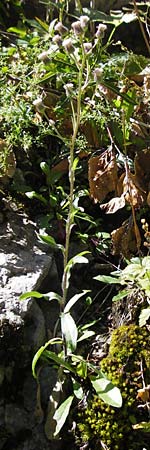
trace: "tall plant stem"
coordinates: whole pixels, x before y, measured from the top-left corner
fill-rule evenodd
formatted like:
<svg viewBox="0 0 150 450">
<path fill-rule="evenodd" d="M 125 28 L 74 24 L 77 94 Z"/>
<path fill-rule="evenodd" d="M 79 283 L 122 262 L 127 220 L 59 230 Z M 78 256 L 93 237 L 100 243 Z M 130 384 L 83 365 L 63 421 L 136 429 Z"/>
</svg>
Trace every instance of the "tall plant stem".
<svg viewBox="0 0 150 450">
<path fill-rule="evenodd" d="M 142 34 L 148 51 L 150 54 L 150 45 L 147 38 L 144 28 L 143 24 L 140 17 L 139 11 L 137 5 L 136 0 L 133 0 L 133 1 L 135 12 L 137 16 L 139 23 L 139 24 L 141 31 Z"/>
<path fill-rule="evenodd" d="M 62 284 L 63 298 L 61 307 L 63 311 L 66 300 L 68 286 L 67 285 L 67 266 L 69 254 L 69 250 L 71 230 L 74 222 L 74 186 L 75 176 L 74 157 L 74 153 L 76 140 L 80 124 L 81 116 L 81 106 L 82 88 L 83 74 L 85 62 L 85 56 L 84 51 L 82 45 L 82 50 L 83 54 L 82 61 L 78 76 L 78 84 L 77 88 L 78 90 L 77 101 L 77 105 L 76 114 L 74 110 L 73 119 L 73 132 L 70 145 L 69 168 L 69 180 L 70 184 L 69 203 L 69 208 L 67 220 L 66 225 L 66 238 L 64 254 L 64 270 Z"/>
</svg>

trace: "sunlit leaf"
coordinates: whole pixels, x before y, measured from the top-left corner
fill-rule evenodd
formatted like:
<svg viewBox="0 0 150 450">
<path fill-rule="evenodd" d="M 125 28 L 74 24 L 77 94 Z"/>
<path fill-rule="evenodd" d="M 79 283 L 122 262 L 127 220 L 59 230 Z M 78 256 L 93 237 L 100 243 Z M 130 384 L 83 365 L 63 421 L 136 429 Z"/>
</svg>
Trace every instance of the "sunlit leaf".
<svg viewBox="0 0 150 450">
<path fill-rule="evenodd" d="M 82 297 L 89 292 L 92 292 L 89 290 L 84 290 L 84 291 L 78 294 L 76 294 L 69 300 L 64 309 L 64 313 L 65 313 L 69 312 L 73 305 Z"/>
<path fill-rule="evenodd" d="M 87 370 L 88 368 L 87 363 L 84 359 L 83 361 L 79 362 L 76 367 L 76 372 L 79 377 L 85 379 L 87 378 Z"/>
<path fill-rule="evenodd" d="M 126 297 L 128 297 L 126 296 L 130 293 L 129 292 L 128 290 L 124 290 L 120 291 L 117 295 L 113 296 L 112 301 L 113 302 L 115 302 L 121 300 Z"/>
<path fill-rule="evenodd" d="M 72 378 L 73 387 L 73 391 L 76 398 L 79 398 L 77 399 L 82 400 L 84 396 L 83 388 L 82 388 L 81 384 Z"/>
<path fill-rule="evenodd" d="M 24 300 L 31 297 L 36 298 L 41 298 L 45 297 L 44 298 L 49 300 L 50 301 L 56 299 L 60 304 L 62 300 L 62 297 L 56 293 L 54 292 L 50 292 L 45 294 L 44 292 L 44 294 L 36 291 L 30 291 L 28 292 L 27 292 L 23 294 L 22 293 L 20 297 L 19 298 L 20 300 Z"/>
<path fill-rule="evenodd" d="M 150 422 L 140 422 L 140 423 L 133 425 L 132 426 L 133 429 L 136 430 L 141 430 L 145 432 L 148 432 L 149 434 L 150 430 Z"/>
<path fill-rule="evenodd" d="M 18 34 L 20 38 L 24 38 L 26 35 L 26 30 L 25 30 L 21 28 L 21 29 L 17 27 L 11 27 L 6 31 L 17 34 L 17 36 Z"/>
<path fill-rule="evenodd" d="M 95 332 L 91 330 L 87 330 L 83 331 L 82 335 L 78 338 L 78 342 L 80 342 L 89 338 L 93 336 L 94 334 L 95 336 Z"/>
<path fill-rule="evenodd" d="M 143 309 L 140 314 L 139 319 L 139 326 L 141 326 L 141 327 L 145 325 L 147 321 L 150 317 L 150 307 L 146 307 L 148 308 Z"/>
<path fill-rule="evenodd" d="M 56 411 L 53 417 L 53 418 L 56 422 L 57 423 L 55 431 L 54 436 L 57 436 L 60 431 L 62 428 L 66 420 L 69 413 L 70 409 L 74 396 L 69 396 L 59 407 Z"/>
<path fill-rule="evenodd" d="M 56 243 L 55 239 L 51 236 L 43 234 L 42 236 L 40 233 L 39 237 L 40 239 L 52 247 L 58 248 L 62 250 L 63 252 L 64 248 L 63 245 L 59 244 Z"/>
<path fill-rule="evenodd" d="M 92 385 L 96 392 L 99 397 L 106 403 L 114 407 L 120 408 L 122 405 L 122 397 L 119 389 L 112 384 L 112 382 L 111 382 L 105 378 L 91 376 L 90 378 L 91 380 Z"/>
<path fill-rule="evenodd" d="M 35 371 L 36 365 L 38 361 L 42 355 L 45 350 L 46 350 L 49 345 L 57 344 L 58 343 L 62 343 L 62 339 L 56 338 L 52 338 L 54 339 L 50 339 L 44 346 L 41 346 L 34 356 L 32 363 L 32 373 L 35 379 L 36 378 L 37 378 L 36 372 Z M 57 362 L 59 361 L 59 357 L 52 352 L 48 352 L 53 356 L 50 357 Z M 54 359 L 55 355 L 57 357 Z M 59 362 L 58 364 L 60 365 L 61 363 Z"/>
<path fill-rule="evenodd" d="M 106 283 L 111 284 L 119 284 L 119 279 L 114 277 L 102 275 L 99 275 L 93 278 L 96 280 L 102 282 L 108 284 Z"/>
<path fill-rule="evenodd" d="M 29 191 L 31 192 L 27 192 L 25 193 L 27 197 L 31 199 L 35 198 L 39 200 L 45 205 L 47 206 L 47 202 L 48 203 L 46 199 L 40 194 L 39 194 L 34 191 Z"/>
<path fill-rule="evenodd" d="M 64 336 L 66 344 L 68 354 L 73 352 L 76 348 L 77 344 L 77 340 L 78 332 L 75 322 L 71 315 L 67 312 L 68 313 L 62 313 L 61 316 L 61 325 L 62 335 Z"/>
</svg>

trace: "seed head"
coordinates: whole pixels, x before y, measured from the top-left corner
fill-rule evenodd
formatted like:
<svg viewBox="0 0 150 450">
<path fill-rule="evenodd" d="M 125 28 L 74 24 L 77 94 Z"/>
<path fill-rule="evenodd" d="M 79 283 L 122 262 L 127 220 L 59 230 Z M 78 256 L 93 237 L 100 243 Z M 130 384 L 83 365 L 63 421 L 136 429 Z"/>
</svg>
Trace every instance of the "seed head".
<svg viewBox="0 0 150 450">
<path fill-rule="evenodd" d="M 45 104 L 44 106 L 43 101 L 41 97 L 39 97 L 33 101 L 33 104 L 38 112 L 41 113 L 43 110 L 44 112 L 45 106 Z"/>
<path fill-rule="evenodd" d="M 103 69 L 101 68 L 95 68 L 94 73 L 93 71 L 94 75 L 94 81 L 96 82 L 100 82 L 102 79 Z"/>
<path fill-rule="evenodd" d="M 95 35 L 98 39 L 102 39 L 104 37 L 106 29 L 107 29 L 107 26 L 104 24 L 99 24 L 97 30 L 96 34 Z"/>
<path fill-rule="evenodd" d="M 85 43 L 83 44 L 84 50 L 84 52 L 87 54 L 91 53 L 92 49 L 92 44 L 90 43 Z"/>
<path fill-rule="evenodd" d="M 66 83 L 68 84 L 64 85 L 64 88 L 66 92 L 66 96 L 69 97 L 70 97 L 71 93 L 72 94 L 74 87 L 72 83 Z"/>
<path fill-rule="evenodd" d="M 84 29 L 85 29 L 89 21 L 89 17 L 85 15 L 81 16 L 80 15 L 80 20 L 81 28 Z"/>
<path fill-rule="evenodd" d="M 78 36 L 82 34 L 83 30 L 82 25 L 81 27 L 81 22 L 79 21 L 75 21 L 77 22 L 73 22 L 71 26 L 75 35 Z"/>
<path fill-rule="evenodd" d="M 67 33 L 68 31 L 68 29 L 61 23 L 63 22 L 59 22 L 55 25 L 55 29 L 54 27 L 55 31 L 56 31 L 62 35 Z"/>
<path fill-rule="evenodd" d="M 58 44 L 56 45 L 61 46 L 62 42 L 62 39 L 60 35 L 58 34 L 56 34 L 53 38 L 52 40 L 54 44 Z"/>
<path fill-rule="evenodd" d="M 47 62 L 49 61 L 49 55 L 48 51 L 44 51 L 38 55 L 38 58 L 40 61 Z"/>
<path fill-rule="evenodd" d="M 63 46 L 68 53 L 72 53 L 74 50 L 74 48 L 71 38 L 67 38 L 69 39 L 65 39 L 63 42 Z"/>
</svg>

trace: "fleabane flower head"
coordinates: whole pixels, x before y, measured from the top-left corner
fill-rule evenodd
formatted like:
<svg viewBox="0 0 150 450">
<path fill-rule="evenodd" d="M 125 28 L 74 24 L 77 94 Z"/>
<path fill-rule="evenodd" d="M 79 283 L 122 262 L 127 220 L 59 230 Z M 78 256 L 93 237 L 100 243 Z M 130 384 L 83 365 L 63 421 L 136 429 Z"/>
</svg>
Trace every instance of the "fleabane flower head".
<svg viewBox="0 0 150 450">
<path fill-rule="evenodd" d="M 107 26 L 104 24 L 99 24 L 95 35 L 97 39 L 102 39 L 104 37 L 105 33 L 106 29 L 107 31 Z"/>
<path fill-rule="evenodd" d="M 78 36 L 80 36 L 83 32 L 83 31 L 80 21 L 76 21 L 74 22 L 73 22 L 71 26 L 75 35 Z"/>
<path fill-rule="evenodd" d="M 48 62 L 49 60 L 49 55 L 48 51 L 44 51 L 38 55 L 38 59 L 39 61 Z"/>
<path fill-rule="evenodd" d="M 66 34 L 68 31 L 68 29 L 61 23 L 63 22 L 58 22 L 55 26 L 54 28 L 55 30 L 56 31 L 62 35 Z"/>
<path fill-rule="evenodd" d="M 45 104 L 44 106 L 42 97 L 39 97 L 33 101 L 33 104 L 38 112 L 44 112 L 45 108 Z"/>
<path fill-rule="evenodd" d="M 92 44 L 87 42 L 88 43 L 83 43 L 83 46 L 85 54 L 87 54 L 91 53 L 92 49 Z"/>
<path fill-rule="evenodd" d="M 72 39 L 70 38 L 66 38 L 68 39 L 64 39 L 63 44 L 63 46 L 68 53 L 72 53 L 74 51 L 74 47 L 72 41 Z"/>
<path fill-rule="evenodd" d="M 73 93 L 74 87 L 72 83 L 68 83 L 64 85 L 64 88 L 66 92 L 66 96 L 69 97 L 71 97 L 69 96 Z"/>
<path fill-rule="evenodd" d="M 56 45 L 61 46 L 62 42 L 62 37 L 58 34 L 56 34 L 53 38 L 52 40 L 54 44 L 58 44 Z"/>
<path fill-rule="evenodd" d="M 85 15 L 81 16 L 80 15 L 80 20 L 81 28 L 84 30 L 87 26 L 89 21 L 89 17 Z"/>
<path fill-rule="evenodd" d="M 94 73 L 93 71 L 94 77 L 94 81 L 98 83 L 102 81 L 103 69 L 101 68 L 95 68 Z"/>
</svg>

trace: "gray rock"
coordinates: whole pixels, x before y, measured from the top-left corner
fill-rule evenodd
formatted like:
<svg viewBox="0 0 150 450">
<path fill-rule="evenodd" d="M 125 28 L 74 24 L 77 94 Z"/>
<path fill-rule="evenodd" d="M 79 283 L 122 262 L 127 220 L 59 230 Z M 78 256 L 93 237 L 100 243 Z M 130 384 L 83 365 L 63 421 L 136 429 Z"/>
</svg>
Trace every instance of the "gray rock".
<svg viewBox="0 0 150 450">
<path fill-rule="evenodd" d="M 7 213 L 7 221 L 1 226 L 0 233 L 0 327 L 6 329 L 6 325 L 12 329 L 18 330 L 24 328 L 23 344 L 28 351 L 28 345 L 33 352 L 38 349 L 45 339 L 45 320 L 41 309 L 34 299 L 30 298 L 23 301 L 19 301 L 19 296 L 26 291 L 39 290 L 41 285 L 44 280 L 50 273 L 53 263 L 53 256 L 46 254 L 41 248 L 36 233 L 36 228 L 35 224 L 31 223 L 25 215 L 18 214 L 12 210 Z M 26 327 L 27 323 L 31 325 Z"/>
</svg>

